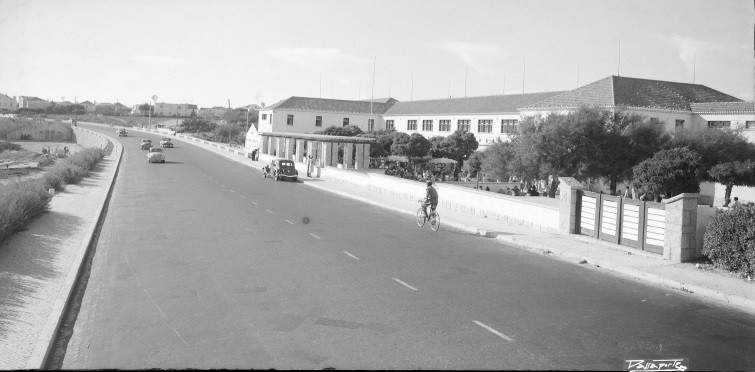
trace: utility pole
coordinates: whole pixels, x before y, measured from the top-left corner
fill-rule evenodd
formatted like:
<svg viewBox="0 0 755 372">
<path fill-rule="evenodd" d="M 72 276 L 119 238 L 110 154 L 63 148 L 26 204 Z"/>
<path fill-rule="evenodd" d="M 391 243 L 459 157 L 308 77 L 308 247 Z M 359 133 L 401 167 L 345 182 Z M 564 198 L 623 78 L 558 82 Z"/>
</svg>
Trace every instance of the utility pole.
<svg viewBox="0 0 755 372">
<path fill-rule="evenodd" d="M 621 48 L 620 38 L 619 36 L 618 45 L 618 61 L 617 76 L 620 76 L 620 66 Z"/>
<path fill-rule="evenodd" d="M 579 85 L 579 65 L 578 63 L 577 70 L 577 84 L 576 86 L 578 89 Z"/>
<path fill-rule="evenodd" d="M 465 75 L 464 92 L 464 96 L 466 99 L 467 95 L 467 81 L 468 71 L 468 67 L 466 67 L 465 70 Z"/>
<path fill-rule="evenodd" d="M 413 101 L 413 94 L 414 86 L 413 79 L 413 75 L 412 73 L 411 84 L 411 90 L 410 101 Z"/>
<path fill-rule="evenodd" d="M 373 111 L 374 91 L 375 71 L 376 61 L 376 57 L 374 57 L 373 66 L 372 86 L 371 91 L 370 111 L 371 118 L 372 120 Z"/>
<path fill-rule="evenodd" d="M 322 98 L 322 71 L 320 75 L 319 93 L 319 97 Z"/>
<path fill-rule="evenodd" d="M 524 94 L 525 90 L 525 84 L 526 66 L 526 58 L 523 57 L 523 68 L 522 87 L 522 94 Z"/>
<path fill-rule="evenodd" d="M 692 84 L 695 84 L 696 72 L 696 54 L 694 55 L 693 66 L 693 75 Z"/>
</svg>

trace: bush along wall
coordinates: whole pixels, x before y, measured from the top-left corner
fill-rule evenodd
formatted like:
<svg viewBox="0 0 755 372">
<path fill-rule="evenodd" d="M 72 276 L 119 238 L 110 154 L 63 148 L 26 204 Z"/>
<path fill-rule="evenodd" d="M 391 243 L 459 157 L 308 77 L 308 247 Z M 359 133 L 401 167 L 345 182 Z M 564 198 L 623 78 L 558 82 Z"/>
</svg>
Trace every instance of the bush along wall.
<svg viewBox="0 0 755 372">
<path fill-rule="evenodd" d="M 35 217 L 47 211 L 51 197 L 48 192 L 50 188 L 60 191 L 65 189 L 66 184 L 75 184 L 88 175 L 90 170 L 105 156 L 105 150 L 97 148 L 89 148 L 71 155 L 67 158 L 58 160 L 52 168 L 40 179 L 18 182 L 13 182 L 0 186 L 0 243 L 12 233 L 21 229 Z"/>
<path fill-rule="evenodd" d="M 709 223 L 704 237 L 703 252 L 716 266 L 727 270 L 739 273 L 749 278 L 753 277 L 755 269 L 755 207 L 740 206 L 729 210 L 721 211 L 713 217 Z"/>
</svg>

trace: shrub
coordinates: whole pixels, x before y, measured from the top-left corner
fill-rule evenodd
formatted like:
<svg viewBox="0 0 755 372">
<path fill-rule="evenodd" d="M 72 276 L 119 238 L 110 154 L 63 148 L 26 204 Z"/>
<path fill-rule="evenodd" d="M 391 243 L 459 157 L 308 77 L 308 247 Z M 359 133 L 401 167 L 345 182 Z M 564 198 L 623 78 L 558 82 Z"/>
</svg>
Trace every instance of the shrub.
<svg viewBox="0 0 755 372">
<path fill-rule="evenodd" d="M 1 153 L 8 150 L 14 151 L 18 151 L 22 149 L 20 145 L 5 141 L 0 141 L 0 153 Z"/>
<path fill-rule="evenodd" d="M 708 225 L 704 238 L 703 253 L 718 267 L 752 276 L 755 269 L 755 207 L 742 206 L 726 211 L 722 211 L 712 218 Z"/>
<path fill-rule="evenodd" d="M 51 198 L 47 192 L 43 180 L 29 180 L 31 181 L 13 182 L 0 187 L 0 241 L 15 231 L 21 228 L 33 218 L 45 212 L 48 208 L 48 204 Z"/>
<path fill-rule="evenodd" d="M 65 184 L 63 176 L 59 171 L 50 170 L 46 173 L 42 179 L 43 184 L 46 190 L 52 188 L 58 191 L 63 191 L 65 188 Z"/>
</svg>

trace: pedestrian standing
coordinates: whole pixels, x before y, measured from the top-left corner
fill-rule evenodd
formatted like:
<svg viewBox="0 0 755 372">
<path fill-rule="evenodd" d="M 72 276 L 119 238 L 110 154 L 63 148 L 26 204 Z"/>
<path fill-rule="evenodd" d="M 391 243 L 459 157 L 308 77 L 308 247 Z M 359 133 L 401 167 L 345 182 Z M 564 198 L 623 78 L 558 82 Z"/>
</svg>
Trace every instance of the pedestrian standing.
<svg viewBox="0 0 755 372">
<path fill-rule="evenodd" d="M 739 202 L 738 197 L 735 197 L 733 198 L 734 202 L 732 206 L 732 208 L 737 208 L 742 206 L 743 205 Z"/>
</svg>

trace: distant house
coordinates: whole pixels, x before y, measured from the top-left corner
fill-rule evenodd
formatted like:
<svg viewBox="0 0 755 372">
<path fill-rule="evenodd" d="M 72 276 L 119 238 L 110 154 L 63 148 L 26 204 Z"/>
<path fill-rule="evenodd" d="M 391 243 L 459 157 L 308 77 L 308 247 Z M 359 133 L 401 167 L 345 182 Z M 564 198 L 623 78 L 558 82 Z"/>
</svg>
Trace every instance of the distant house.
<svg viewBox="0 0 755 372">
<path fill-rule="evenodd" d="M 178 104 L 161 102 L 159 103 L 155 103 L 154 110 L 155 116 L 165 116 L 188 117 L 197 114 L 198 106 L 193 104 Z"/>
<path fill-rule="evenodd" d="M 42 99 L 37 97 L 29 96 L 19 96 L 18 101 L 18 109 L 44 110 L 51 105 L 51 102 Z"/>
<path fill-rule="evenodd" d="M 80 102 L 79 105 L 83 106 L 85 110 L 86 113 L 94 113 L 96 110 L 97 104 L 89 101 L 83 101 L 85 102 Z"/>
<path fill-rule="evenodd" d="M 0 111 L 2 111 L 6 110 L 12 112 L 16 112 L 18 109 L 18 104 L 16 96 L 11 97 L 7 95 L 0 93 Z"/>
</svg>

